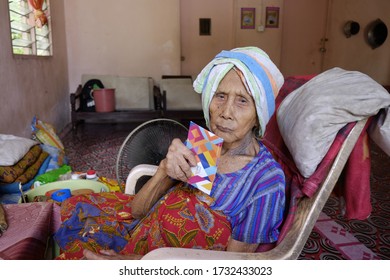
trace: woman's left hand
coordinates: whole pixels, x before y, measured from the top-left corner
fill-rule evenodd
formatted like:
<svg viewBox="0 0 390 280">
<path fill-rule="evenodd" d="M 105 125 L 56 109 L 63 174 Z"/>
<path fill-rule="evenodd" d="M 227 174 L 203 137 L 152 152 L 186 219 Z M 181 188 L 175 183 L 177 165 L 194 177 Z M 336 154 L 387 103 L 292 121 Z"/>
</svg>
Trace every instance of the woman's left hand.
<svg viewBox="0 0 390 280">
<path fill-rule="evenodd" d="M 113 250 L 99 250 L 100 254 L 95 253 L 89 250 L 85 249 L 83 252 L 85 259 L 90 260 L 138 260 L 142 258 L 142 257 L 143 256 L 134 254 L 128 255 L 122 255 L 117 253 Z"/>
</svg>

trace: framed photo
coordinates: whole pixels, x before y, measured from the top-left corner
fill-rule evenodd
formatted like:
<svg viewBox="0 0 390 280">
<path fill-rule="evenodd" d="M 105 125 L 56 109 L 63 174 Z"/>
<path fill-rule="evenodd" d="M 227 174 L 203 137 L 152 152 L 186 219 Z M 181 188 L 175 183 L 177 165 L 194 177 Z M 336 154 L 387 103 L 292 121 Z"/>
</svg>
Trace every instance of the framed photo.
<svg viewBox="0 0 390 280">
<path fill-rule="evenodd" d="M 255 27 L 255 8 L 241 8 L 241 29 L 254 29 Z"/>
<path fill-rule="evenodd" d="M 279 26 L 279 12 L 280 8 L 278 7 L 266 7 L 266 20 L 265 27 L 268 28 L 278 28 Z"/>
</svg>

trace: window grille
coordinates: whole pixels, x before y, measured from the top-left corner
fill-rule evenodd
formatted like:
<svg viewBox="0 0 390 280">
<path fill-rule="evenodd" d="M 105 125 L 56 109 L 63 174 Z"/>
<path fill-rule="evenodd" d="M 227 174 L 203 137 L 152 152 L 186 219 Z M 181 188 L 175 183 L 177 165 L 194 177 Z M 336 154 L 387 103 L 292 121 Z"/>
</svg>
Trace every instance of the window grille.
<svg viewBox="0 0 390 280">
<path fill-rule="evenodd" d="M 13 54 L 27 55 L 48 56 L 52 56 L 52 40 L 50 14 L 50 5 L 49 0 L 9 0 L 9 11 L 10 17 L 11 35 Z M 43 6 L 38 9 L 37 10 L 35 5 L 41 5 Z M 43 20 L 40 16 L 44 16 Z M 40 23 L 44 22 L 43 25 Z"/>
</svg>

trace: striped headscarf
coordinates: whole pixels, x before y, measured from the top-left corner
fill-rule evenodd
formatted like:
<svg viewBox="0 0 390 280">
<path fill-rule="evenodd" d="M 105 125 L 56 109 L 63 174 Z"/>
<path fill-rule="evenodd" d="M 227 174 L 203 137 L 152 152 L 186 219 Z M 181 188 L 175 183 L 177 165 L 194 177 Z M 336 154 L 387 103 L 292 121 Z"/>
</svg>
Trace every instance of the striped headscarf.
<svg viewBox="0 0 390 280">
<path fill-rule="evenodd" d="M 240 48 L 236 48 L 230 51 L 222 51 L 209 63 L 205 66 L 196 79 L 193 84 L 195 91 L 202 94 L 202 104 L 206 125 L 210 128 L 209 124 L 210 120 L 209 112 L 209 108 L 212 98 L 216 91 L 221 81 L 230 70 L 234 67 L 241 72 L 240 77 L 248 92 L 253 98 L 255 102 L 257 115 L 259 121 L 260 127 L 258 136 L 262 137 L 264 135 L 266 126 L 268 122 L 275 110 L 275 99 L 284 82 L 284 77 L 276 66 L 264 51 L 256 47 L 244 47 Z"/>
</svg>

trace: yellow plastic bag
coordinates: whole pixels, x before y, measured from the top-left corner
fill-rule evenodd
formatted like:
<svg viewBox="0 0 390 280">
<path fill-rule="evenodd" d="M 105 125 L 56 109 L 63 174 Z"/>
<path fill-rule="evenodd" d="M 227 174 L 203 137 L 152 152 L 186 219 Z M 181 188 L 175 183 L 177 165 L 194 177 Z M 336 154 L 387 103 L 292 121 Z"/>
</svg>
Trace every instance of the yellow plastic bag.
<svg viewBox="0 0 390 280">
<path fill-rule="evenodd" d="M 53 126 L 40 120 L 35 116 L 34 117 L 31 126 L 32 126 L 32 130 L 36 137 L 41 143 L 56 147 L 57 148 L 61 150 L 64 150 L 64 146 L 60 139 L 57 135 Z"/>
<path fill-rule="evenodd" d="M 99 181 L 104 184 L 109 188 L 110 192 L 122 192 L 120 186 L 118 184 L 117 180 L 113 179 L 111 179 L 104 177 L 99 177 Z"/>
</svg>

